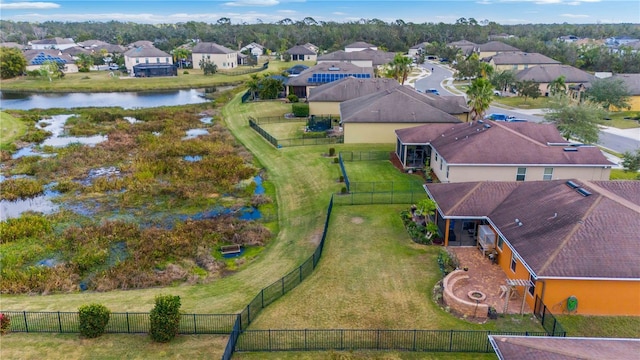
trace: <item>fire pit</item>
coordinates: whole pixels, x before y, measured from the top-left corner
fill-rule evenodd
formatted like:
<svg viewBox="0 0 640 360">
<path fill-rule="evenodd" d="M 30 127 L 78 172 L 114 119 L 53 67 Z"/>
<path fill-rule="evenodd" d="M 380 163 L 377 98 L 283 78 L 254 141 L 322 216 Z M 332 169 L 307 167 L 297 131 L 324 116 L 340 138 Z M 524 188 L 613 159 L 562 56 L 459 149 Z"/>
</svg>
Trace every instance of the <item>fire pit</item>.
<svg viewBox="0 0 640 360">
<path fill-rule="evenodd" d="M 485 300 L 487 295 L 482 292 L 477 290 L 471 290 L 473 291 L 469 291 L 468 294 L 467 294 L 470 299 L 477 302 L 481 302 Z"/>
</svg>

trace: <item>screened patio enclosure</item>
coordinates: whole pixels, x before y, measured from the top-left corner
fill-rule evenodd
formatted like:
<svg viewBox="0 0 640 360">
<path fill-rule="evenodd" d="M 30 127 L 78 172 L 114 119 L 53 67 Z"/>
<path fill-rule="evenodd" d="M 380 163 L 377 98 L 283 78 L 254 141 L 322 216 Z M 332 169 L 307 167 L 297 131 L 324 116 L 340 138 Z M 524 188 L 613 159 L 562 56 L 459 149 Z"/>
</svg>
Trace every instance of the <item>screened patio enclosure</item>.
<svg viewBox="0 0 640 360">
<path fill-rule="evenodd" d="M 413 169 L 417 168 L 422 169 L 428 167 L 428 163 L 431 155 L 431 146 L 424 144 L 403 144 L 398 138 L 396 146 L 396 155 L 400 161 L 404 169 L 412 168 Z"/>
</svg>

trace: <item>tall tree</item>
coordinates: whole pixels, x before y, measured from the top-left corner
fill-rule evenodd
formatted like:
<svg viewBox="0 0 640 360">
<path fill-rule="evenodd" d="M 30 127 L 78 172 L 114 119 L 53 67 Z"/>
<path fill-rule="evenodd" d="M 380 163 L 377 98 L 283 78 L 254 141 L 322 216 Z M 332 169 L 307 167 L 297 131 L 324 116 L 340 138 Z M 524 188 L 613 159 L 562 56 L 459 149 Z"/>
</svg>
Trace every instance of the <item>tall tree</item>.
<svg viewBox="0 0 640 360">
<path fill-rule="evenodd" d="M 77 58 L 76 63 L 78 67 L 79 72 L 88 72 L 90 71 L 90 67 L 93 65 L 94 61 L 91 55 L 82 53 L 78 55 L 78 60 Z"/>
<path fill-rule="evenodd" d="M 629 99 L 630 93 L 622 79 L 614 78 L 606 78 L 604 79 L 597 79 L 593 81 L 590 88 L 585 93 L 586 98 L 601 105 L 605 110 L 609 111 L 612 106 L 618 109 L 630 108 Z"/>
<path fill-rule="evenodd" d="M 622 165 L 625 172 L 629 172 L 628 171 L 637 173 L 640 169 L 640 149 L 636 149 L 635 153 L 627 151 L 623 154 L 623 158 Z M 640 178 L 640 174 L 637 174 L 637 178 Z"/>
<path fill-rule="evenodd" d="M 395 79 L 403 85 L 411 71 L 411 66 L 412 62 L 411 58 L 405 56 L 401 53 L 397 53 L 394 57 L 393 61 L 389 63 L 390 67 L 389 76 Z"/>
<path fill-rule="evenodd" d="M 260 81 L 259 90 L 259 95 L 261 99 L 277 99 L 278 95 L 284 88 L 283 81 L 270 77 L 265 77 Z"/>
<path fill-rule="evenodd" d="M 554 123 L 565 139 L 574 139 L 589 144 L 597 143 L 599 135 L 599 130 L 598 125 L 607 113 L 598 105 L 588 101 L 580 103 L 575 102 L 566 96 L 554 95 L 551 100 L 549 109 L 545 116 L 545 121 Z"/>
<path fill-rule="evenodd" d="M 4 47 L 0 47 L 0 78 L 5 79 L 12 78 L 23 74 L 26 70 L 27 63 L 26 59 L 20 50 L 13 48 Z"/>
<path fill-rule="evenodd" d="M 468 99 L 467 104 L 471 107 L 472 113 L 472 119 L 475 120 L 482 118 L 485 112 L 489 107 L 493 99 L 493 86 L 488 79 L 482 78 L 475 78 L 466 92 Z"/>
<path fill-rule="evenodd" d="M 516 77 L 514 72 L 510 70 L 501 70 L 503 71 L 496 72 L 490 76 L 490 81 L 495 87 L 501 91 L 507 91 L 511 87 L 516 84 Z"/>
<path fill-rule="evenodd" d="M 527 101 L 527 98 L 531 97 L 533 100 L 541 96 L 541 92 L 539 88 L 539 84 L 531 80 L 524 80 L 517 83 L 518 94 L 524 98 L 525 102 Z"/>
<path fill-rule="evenodd" d="M 172 53 L 174 58 L 174 62 L 178 63 L 180 68 L 182 68 L 184 63 L 188 58 L 190 54 L 189 50 L 183 47 L 179 47 L 174 49 Z"/>
<path fill-rule="evenodd" d="M 547 87 L 548 90 L 550 95 L 565 95 L 567 91 L 567 86 L 565 82 L 565 76 L 561 75 L 548 84 Z"/>
</svg>

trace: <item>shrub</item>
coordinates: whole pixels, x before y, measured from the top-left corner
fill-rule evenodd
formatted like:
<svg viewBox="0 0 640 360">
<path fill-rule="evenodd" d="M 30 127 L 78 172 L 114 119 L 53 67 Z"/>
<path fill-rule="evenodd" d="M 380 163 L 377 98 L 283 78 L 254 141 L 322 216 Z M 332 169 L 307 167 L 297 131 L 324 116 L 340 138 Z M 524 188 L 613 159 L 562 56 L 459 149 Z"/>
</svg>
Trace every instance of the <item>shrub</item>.
<svg viewBox="0 0 640 360">
<path fill-rule="evenodd" d="M 347 189 L 346 187 L 342 187 L 341 192 L 341 194 L 347 194 Z"/>
<path fill-rule="evenodd" d="M 333 157 L 334 155 L 335 157 L 335 148 L 329 148 L 329 156 Z"/>
<path fill-rule="evenodd" d="M 101 336 L 104 332 L 110 318 L 111 311 L 105 306 L 101 304 L 94 303 L 80 306 L 78 310 L 79 314 L 79 328 L 81 336 L 88 338 L 95 338 Z"/>
<path fill-rule="evenodd" d="M 296 103 L 299 102 L 299 98 L 294 94 L 289 94 L 287 97 L 288 101 L 292 103 Z"/>
<path fill-rule="evenodd" d="M 292 113 L 297 117 L 305 117 L 309 116 L 309 105 L 305 103 L 293 103 L 292 106 Z"/>
<path fill-rule="evenodd" d="M 155 306 L 150 313 L 150 335 L 153 341 L 160 342 L 168 342 L 176 336 L 179 330 L 180 316 L 179 310 L 181 305 L 180 298 L 179 296 L 166 295 L 160 295 L 155 298 Z"/>
<path fill-rule="evenodd" d="M 189 73 L 186 69 L 184 72 L 183 70 L 183 75 L 188 75 Z"/>
<path fill-rule="evenodd" d="M 0 335 L 4 335 L 10 332 L 11 326 L 11 319 L 9 315 L 2 313 L 0 313 Z"/>
<path fill-rule="evenodd" d="M 334 158 L 334 163 L 337 163 L 335 164 L 339 163 L 339 158 Z"/>
<path fill-rule="evenodd" d="M 339 180 L 339 182 L 344 182 L 344 176 L 342 175 L 340 175 Z"/>
</svg>

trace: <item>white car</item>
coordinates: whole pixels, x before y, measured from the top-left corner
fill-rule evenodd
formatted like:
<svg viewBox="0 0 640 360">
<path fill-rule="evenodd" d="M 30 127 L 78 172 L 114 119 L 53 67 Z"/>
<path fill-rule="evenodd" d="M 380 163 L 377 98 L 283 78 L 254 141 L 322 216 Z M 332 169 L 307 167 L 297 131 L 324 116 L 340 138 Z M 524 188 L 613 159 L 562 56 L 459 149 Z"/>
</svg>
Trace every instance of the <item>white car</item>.
<svg viewBox="0 0 640 360">
<path fill-rule="evenodd" d="M 119 65 L 115 64 L 111 64 L 108 69 L 111 70 L 118 70 L 120 68 Z"/>
<path fill-rule="evenodd" d="M 501 92 L 497 90 L 494 90 L 493 93 L 494 96 L 502 96 Z"/>
</svg>

